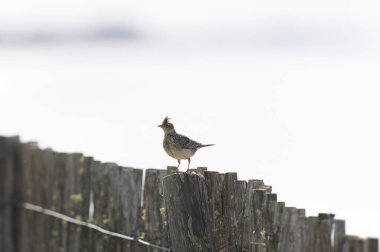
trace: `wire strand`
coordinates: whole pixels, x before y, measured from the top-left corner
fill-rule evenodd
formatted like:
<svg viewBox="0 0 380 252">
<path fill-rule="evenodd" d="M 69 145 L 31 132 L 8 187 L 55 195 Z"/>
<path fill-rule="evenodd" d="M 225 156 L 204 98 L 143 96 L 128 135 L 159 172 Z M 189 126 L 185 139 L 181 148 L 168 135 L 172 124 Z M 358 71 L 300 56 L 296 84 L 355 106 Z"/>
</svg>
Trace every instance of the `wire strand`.
<svg viewBox="0 0 380 252">
<path fill-rule="evenodd" d="M 36 212 L 53 217 L 57 218 L 70 223 L 78 225 L 87 227 L 88 228 L 96 230 L 104 234 L 116 237 L 123 239 L 132 241 L 136 241 L 144 245 L 156 248 L 165 251 L 170 251 L 170 249 L 168 248 L 153 244 L 149 242 L 133 237 L 114 232 L 105 229 L 98 226 L 94 224 L 79 220 L 65 215 L 54 211 L 52 210 L 46 209 L 40 206 L 25 202 L 15 201 L 15 205 L 22 208 Z"/>
</svg>

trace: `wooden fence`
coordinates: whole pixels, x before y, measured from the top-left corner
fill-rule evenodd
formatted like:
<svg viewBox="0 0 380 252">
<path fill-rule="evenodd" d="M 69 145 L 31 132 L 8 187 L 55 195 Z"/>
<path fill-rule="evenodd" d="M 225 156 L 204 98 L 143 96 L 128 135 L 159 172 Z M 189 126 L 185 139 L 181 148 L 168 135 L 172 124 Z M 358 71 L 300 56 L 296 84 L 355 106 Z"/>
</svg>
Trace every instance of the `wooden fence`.
<svg viewBox="0 0 380 252">
<path fill-rule="evenodd" d="M 203 251 L 228 252 L 248 251 L 263 252 L 378 252 L 378 240 L 374 238 L 363 239 L 345 234 L 345 222 L 334 218 L 334 214 L 321 214 L 315 217 L 306 217 L 305 210 L 286 206 L 284 202 L 278 202 L 270 186 L 265 185 L 262 180 L 241 181 L 237 179 L 237 174 L 212 172 L 200 167 L 189 174 L 184 173 L 176 174 L 173 166 L 165 170 L 153 169 L 144 170 L 119 166 L 113 163 L 103 163 L 77 153 L 58 153 L 48 149 L 42 150 L 34 143 L 20 143 L 17 137 L 0 137 L 0 252 L 50 252 L 105 251 L 120 252 L 125 251 L 148 252 L 164 251 L 185 252 Z"/>
</svg>

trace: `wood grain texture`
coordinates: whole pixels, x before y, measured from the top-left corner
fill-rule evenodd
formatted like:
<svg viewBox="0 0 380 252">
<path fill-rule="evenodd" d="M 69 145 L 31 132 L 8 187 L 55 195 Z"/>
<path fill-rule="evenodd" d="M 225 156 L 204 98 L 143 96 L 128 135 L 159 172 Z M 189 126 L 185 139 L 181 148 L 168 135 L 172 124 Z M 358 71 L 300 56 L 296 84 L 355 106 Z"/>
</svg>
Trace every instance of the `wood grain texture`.
<svg viewBox="0 0 380 252">
<path fill-rule="evenodd" d="M 140 233 L 139 234 L 140 238 L 149 241 L 154 244 L 166 247 L 168 246 L 168 238 L 165 203 L 163 196 L 163 187 L 162 189 L 163 177 L 167 174 L 166 170 L 151 169 L 147 169 L 145 173 L 145 178 L 142 210 L 141 217 Z M 158 252 L 160 249 L 149 247 L 144 247 L 144 251 L 151 252 Z"/>
<path fill-rule="evenodd" d="M 207 195 L 206 182 L 203 176 L 192 174 L 180 173 L 166 176 L 163 181 L 165 202 L 168 219 L 168 225 L 170 236 L 170 247 L 172 251 L 194 252 L 201 251 L 216 251 L 212 231 L 212 226 Z"/>
<path fill-rule="evenodd" d="M 15 251 L 17 247 L 16 240 L 15 227 L 16 223 L 14 221 L 16 216 L 13 210 L 14 189 L 15 177 L 15 168 L 17 164 L 17 154 L 19 143 L 18 137 L 14 137 L 10 138 L 0 137 L 0 251 L 9 252 Z"/>
</svg>

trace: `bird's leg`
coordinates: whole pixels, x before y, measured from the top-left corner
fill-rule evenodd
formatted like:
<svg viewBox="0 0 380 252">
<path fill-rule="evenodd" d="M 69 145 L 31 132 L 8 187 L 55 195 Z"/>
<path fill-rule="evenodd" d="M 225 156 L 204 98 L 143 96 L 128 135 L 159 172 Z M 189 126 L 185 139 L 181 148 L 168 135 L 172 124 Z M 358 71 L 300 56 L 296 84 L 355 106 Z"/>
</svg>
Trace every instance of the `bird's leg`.
<svg viewBox="0 0 380 252">
<path fill-rule="evenodd" d="M 178 165 L 176 171 L 176 173 L 179 173 L 180 160 L 178 158 Z"/>
<path fill-rule="evenodd" d="M 188 160 L 188 167 L 186 172 L 189 172 L 190 167 L 189 169 L 190 165 L 190 158 L 186 159 Z"/>
</svg>

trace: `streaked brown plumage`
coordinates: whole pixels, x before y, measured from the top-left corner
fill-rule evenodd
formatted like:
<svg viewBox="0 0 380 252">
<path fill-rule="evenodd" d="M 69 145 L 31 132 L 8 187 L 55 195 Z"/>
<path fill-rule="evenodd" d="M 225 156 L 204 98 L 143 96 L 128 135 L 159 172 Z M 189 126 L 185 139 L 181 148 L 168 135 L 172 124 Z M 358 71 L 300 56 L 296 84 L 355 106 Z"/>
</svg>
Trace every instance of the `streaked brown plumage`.
<svg viewBox="0 0 380 252">
<path fill-rule="evenodd" d="M 173 124 L 169 122 L 170 118 L 166 117 L 162 123 L 162 124 L 157 126 L 162 128 L 165 134 L 163 144 L 164 149 L 168 155 L 178 160 L 177 173 L 180 164 L 180 160 L 187 159 L 188 161 L 188 166 L 187 171 L 189 171 L 190 162 L 191 162 L 190 158 L 195 154 L 198 149 L 209 146 L 213 146 L 215 144 L 202 144 L 192 140 L 185 136 L 176 133 L 175 129 Z"/>
</svg>

